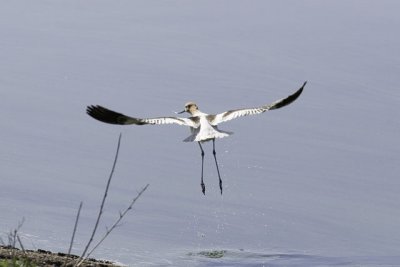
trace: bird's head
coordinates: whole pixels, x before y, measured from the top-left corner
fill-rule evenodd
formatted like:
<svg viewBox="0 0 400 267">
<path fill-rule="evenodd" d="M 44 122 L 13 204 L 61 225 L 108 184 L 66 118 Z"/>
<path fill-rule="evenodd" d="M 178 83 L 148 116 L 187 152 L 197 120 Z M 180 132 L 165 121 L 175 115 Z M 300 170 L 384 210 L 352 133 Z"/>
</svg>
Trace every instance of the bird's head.
<svg viewBox="0 0 400 267">
<path fill-rule="evenodd" d="M 185 109 L 183 111 L 179 112 L 179 114 L 182 113 L 187 112 L 191 114 L 192 115 L 194 115 L 195 112 L 198 111 L 198 105 L 197 107 L 196 103 L 192 102 L 189 102 L 185 104 Z"/>
</svg>

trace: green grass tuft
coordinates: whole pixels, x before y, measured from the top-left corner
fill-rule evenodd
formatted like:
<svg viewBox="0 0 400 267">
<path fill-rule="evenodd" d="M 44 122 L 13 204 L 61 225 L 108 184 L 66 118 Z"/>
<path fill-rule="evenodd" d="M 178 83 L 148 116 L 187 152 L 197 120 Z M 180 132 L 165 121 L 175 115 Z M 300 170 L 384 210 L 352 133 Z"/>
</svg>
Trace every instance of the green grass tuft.
<svg viewBox="0 0 400 267">
<path fill-rule="evenodd" d="M 12 260 L 6 259 L 0 259 L 0 267 L 36 267 L 38 266 L 34 264 L 28 259 L 10 259 Z"/>
</svg>

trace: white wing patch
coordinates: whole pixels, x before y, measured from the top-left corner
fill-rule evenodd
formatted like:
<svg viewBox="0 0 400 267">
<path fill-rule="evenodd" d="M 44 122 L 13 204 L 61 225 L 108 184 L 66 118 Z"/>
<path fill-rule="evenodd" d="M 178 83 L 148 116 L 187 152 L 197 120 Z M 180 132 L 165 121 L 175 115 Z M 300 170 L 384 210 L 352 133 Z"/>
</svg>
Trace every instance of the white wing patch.
<svg viewBox="0 0 400 267">
<path fill-rule="evenodd" d="M 211 125 L 215 126 L 220 123 L 224 122 L 241 117 L 250 115 L 254 115 L 263 113 L 268 110 L 271 110 L 280 108 L 290 104 L 298 98 L 302 92 L 304 87 L 307 82 L 304 82 L 301 88 L 297 90 L 294 94 L 290 95 L 287 97 L 276 101 L 271 104 L 268 104 L 260 107 L 254 108 L 247 108 L 227 111 L 216 115 L 208 115 L 207 118 Z"/>
<path fill-rule="evenodd" d="M 153 118 L 139 119 L 145 124 L 156 124 L 160 125 L 165 124 L 175 124 L 187 126 L 195 128 L 197 128 L 199 125 L 198 121 L 196 124 L 196 120 L 191 118 L 170 117 L 159 117 L 157 118 Z"/>
<path fill-rule="evenodd" d="M 211 125 L 215 126 L 220 123 L 224 122 L 241 117 L 245 116 L 252 115 L 260 114 L 266 111 L 267 109 L 261 107 L 259 108 L 249 108 L 233 110 L 228 111 L 215 115 L 209 115 L 208 118 L 210 122 Z"/>
</svg>

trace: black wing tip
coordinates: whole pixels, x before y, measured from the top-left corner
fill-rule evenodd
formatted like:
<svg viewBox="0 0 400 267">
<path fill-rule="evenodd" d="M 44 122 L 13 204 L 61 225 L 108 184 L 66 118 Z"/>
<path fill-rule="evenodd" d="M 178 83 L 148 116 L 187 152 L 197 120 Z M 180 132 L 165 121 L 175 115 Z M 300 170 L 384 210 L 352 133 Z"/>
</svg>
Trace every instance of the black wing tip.
<svg viewBox="0 0 400 267">
<path fill-rule="evenodd" d="M 86 109 L 86 113 L 93 118 L 100 121 L 113 124 L 118 124 L 118 122 L 116 122 L 116 119 L 120 114 L 117 113 L 109 110 L 99 105 L 88 105 Z"/>
<path fill-rule="evenodd" d="M 304 88 L 308 81 L 305 81 L 302 86 L 298 89 L 299 90 L 295 92 L 297 93 L 295 93 L 291 96 L 295 97 L 294 101 L 299 95 L 300 97 L 300 95 L 302 92 Z"/>
<path fill-rule="evenodd" d="M 97 119 L 97 116 L 95 115 L 102 113 L 106 110 L 105 108 L 99 105 L 88 105 L 86 109 L 86 113 L 92 117 Z"/>
<path fill-rule="evenodd" d="M 92 105 L 88 106 L 87 105 L 86 112 L 89 116 L 90 115 L 96 110 L 96 106 Z"/>
<path fill-rule="evenodd" d="M 86 113 L 93 118 L 102 122 L 112 124 L 126 125 L 127 124 L 136 124 L 140 125 L 145 124 L 147 124 L 140 119 L 133 118 L 106 108 L 100 105 L 89 105 L 86 109 Z"/>
<path fill-rule="evenodd" d="M 97 105 L 89 105 L 88 107 L 87 105 L 86 112 L 88 114 L 89 114 L 98 109 L 99 108 L 101 108 L 101 106 Z"/>
<path fill-rule="evenodd" d="M 295 94 L 299 93 L 300 92 L 301 93 L 308 82 L 309 81 L 305 81 L 302 86 L 298 89 L 298 92 L 297 90 Z"/>
<path fill-rule="evenodd" d="M 307 81 L 305 81 L 301 87 L 293 94 L 289 96 L 285 99 L 288 102 L 285 104 L 289 104 L 294 101 L 300 96 L 303 91 L 304 88 L 307 83 Z"/>
<path fill-rule="evenodd" d="M 271 110 L 278 109 L 280 108 L 288 105 L 295 101 L 301 94 L 304 88 L 307 83 L 307 81 L 305 81 L 301 87 L 294 93 L 283 99 L 277 102 L 271 107 L 269 109 Z"/>
</svg>

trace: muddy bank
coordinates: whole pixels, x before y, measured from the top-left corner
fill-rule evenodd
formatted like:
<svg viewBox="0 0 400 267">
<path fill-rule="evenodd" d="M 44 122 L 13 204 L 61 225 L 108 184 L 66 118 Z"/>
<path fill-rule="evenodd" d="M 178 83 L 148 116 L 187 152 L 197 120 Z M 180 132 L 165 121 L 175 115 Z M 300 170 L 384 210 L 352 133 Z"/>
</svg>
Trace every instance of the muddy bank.
<svg viewBox="0 0 400 267">
<path fill-rule="evenodd" d="M 52 252 L 39 249 L 38 251 L 28 250 L 22 251 L 22 250 L 6 246 L 0 246 L 0 259 L 27 259 L 35 265 L 42 267 L 59 267 L 63 266 L 68 267 L 72 267 L 77 262 L 78 256 L 74 255 L 68 255 L 64 253 L 52 253 Z M 111 262 L 102 260 L 88 259 L 80 266 L 87 267 L 114 267 L 121 266 Z"/>
</svg>

